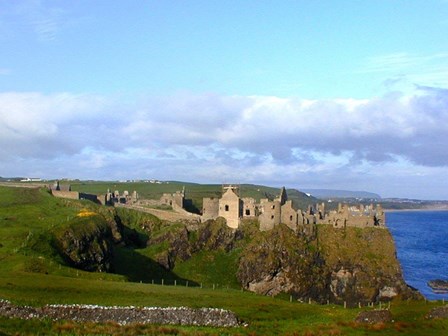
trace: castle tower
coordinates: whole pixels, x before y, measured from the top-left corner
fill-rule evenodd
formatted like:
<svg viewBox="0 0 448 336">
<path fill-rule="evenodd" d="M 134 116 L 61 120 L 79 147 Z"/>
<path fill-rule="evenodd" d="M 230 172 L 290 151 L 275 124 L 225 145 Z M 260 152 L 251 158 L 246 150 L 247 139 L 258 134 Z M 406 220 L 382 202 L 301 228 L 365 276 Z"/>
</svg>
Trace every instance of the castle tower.
<svg viewBox="0 0 448 336">
<path fill-rule="evenodd" d="M 280 194 L 276 200 L 278 200 L 280 203 L 280 205 L 284 205 L 286 203 L 287 199 L 287 193 L 285 187 L 282 187 L 280 191 Z"/>
<path fill-rule="evenodd" d="M 239 223 L 242 216 L 242 210 L 241 201 L 239 195 L 239 187 L 232 185 L 223 185 L 223 194 L 219 202 L 219 216 L 225 218 L 228 226 L 232 228 L 238 228 Z"/>
</svg>

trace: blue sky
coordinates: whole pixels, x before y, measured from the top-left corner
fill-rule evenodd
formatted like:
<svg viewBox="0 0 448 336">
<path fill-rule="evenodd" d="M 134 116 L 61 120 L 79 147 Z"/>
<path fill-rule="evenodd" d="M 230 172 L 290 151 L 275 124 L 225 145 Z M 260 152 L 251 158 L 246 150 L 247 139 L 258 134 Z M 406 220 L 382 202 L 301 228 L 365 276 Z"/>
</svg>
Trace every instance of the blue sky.
<svg viewBox="0 0 448 336">
<path fill-rule="evenodd" d="M 208 183 L 243 182 L 302 188 L 325 188 L 366 190 L 389 196 L 448 200 L 448 37 L 448 0 L 409 1 L 135 1 L 0 1 L 0 156 L 0 176 L 25 176 L 111 179 L 155 178 L 185 180 Z"/>
</svg>

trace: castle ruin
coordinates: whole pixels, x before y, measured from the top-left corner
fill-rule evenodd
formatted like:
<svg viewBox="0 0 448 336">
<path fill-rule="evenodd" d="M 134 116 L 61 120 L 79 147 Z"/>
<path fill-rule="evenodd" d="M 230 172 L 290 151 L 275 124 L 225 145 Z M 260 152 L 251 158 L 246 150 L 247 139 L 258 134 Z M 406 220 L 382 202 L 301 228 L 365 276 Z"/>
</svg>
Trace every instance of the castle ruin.
<svg viewBox="0 0 448 336">
<path fill-rule="evenodd" d="M 358 206 L 350 206 L 343 204 L 339 204 L 338 209 L 326 212 L 324 203 L 309 206 L 306 211 L 294 208 L 292 201 L 287 199 L 287 193 L 285 187 L 281 188 L 279 196 L 273 200 L 265 199 L 261 199 L 259 203 L 254 199 L 249 197 L 241 198 L 239 194 L 239 186 L 235 185 L 223 185 L 221 198 L 203 198 L 202 221 L 223 217 L 226 221 L 229 227 L 236 229 L 243 218 L 253 218 L 258 219 L 260 226 L 260 230 L 265 231 L 270 230 L 281 223 L 285 224 L 295 232 L 312 232 L 313 228 L 315 224 L 326 224 L 331 225 L 336 228 L 355 227 L 365 228 L 366 227 L 376 227 L 383 228 L 385 225 L 385 217 L 383 209 L 380 205 Z"/>
<path fill-rule="evenodd" d="M 72 191 L 71 186 L 70 184 L 62 184 L 61 185 L 59 181 L 56 181 L 53 185 L 49 185 L 48 188 L 51 194 L 55 197 L 68 199 L 79 200 L 85 199 L 97 203 L 101 203 L 101 201 L 97 196 L 97 195 L 80 192 L 76 191 Z"/>
<path fill-rule="evenodd" d="M 106 205 L 127 204 L 131 203 L 135 203 L 138 201 L 139 197 L 138 193 L 134 190 L 131 195 L 126 189 L 121 195 L 117 189 L 113 192 L 111 192 L 109 188 L 106 193 L 107 194 L 99 195 L 98 198 L 99 199 L 101 204 Z"/>
</svg>

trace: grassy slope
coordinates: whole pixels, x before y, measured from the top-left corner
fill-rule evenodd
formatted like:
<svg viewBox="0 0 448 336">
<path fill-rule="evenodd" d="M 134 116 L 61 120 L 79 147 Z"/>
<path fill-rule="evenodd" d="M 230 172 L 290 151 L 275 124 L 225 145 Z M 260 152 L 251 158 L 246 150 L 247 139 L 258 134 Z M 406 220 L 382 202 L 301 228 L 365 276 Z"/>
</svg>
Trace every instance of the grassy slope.
<svg viewBox="0 0 448 336">
<path fill-rule="evenodd" d="M 227 254 L 223 252 L 197 254 L 194 258 L 176 267 L 174 271 L 188 279 L 206 283 L 223 283 L 214 291 L 208 285 L 201 289 L 182 286 L 163 286 L 126 282 L 129 272 L 122 275 L 84 272 L 67 267 L 49 250 L 43 248 L 36 251 L 27 247 L 32 237 L 63 225 L 88 204 L 80 202 L 56 199 L 42 191 L 30 189 L 0 188 L 0 297 L 21 304 L 43 305 L 49 303 L 84 303 L 109 305 L 165 306 L 219 307 L 232 310 L 242 319 L 249 323 L 249 327 L 228 330 L 208 328 L 178 327 L 150 330 L 153 334 L 166 333 L 224 334 L 229 333 L 252 334 L 329 335 L 361 335 L 379 332 L 351 323 L 359 309 L 345 309 L 335 306 L 325 306 L 291 303 L 285 300 L 259 296 L 233 289 L 226 289 L 226 283 L 233 287 L 230 266 L 238 251 Z M 424 321 L 423 316 L 434 304 L 397 302 L 391 307 L 396 323 L 375 326 L 384 335 L 394 335 L 400 328 L 408 335 L 442 335 L 448 327 L 447 321 Z M 21 321 L 14 319 L 0 318 L 0 334 L 35 334 L 39 332 L 46 334 L 64 332 L 74 334 L 86 326 L 72 324 L 67 326 L 64 322 L 34 321 Z M 140 261 L 146 262 L 151 253 L 144 248 L 127 251 L 147 256 Z M 111 326 L 109 333 L 125 333 L 117 326 Z M 159 225 L 153 218 L 147 217 L 148 225 Z M 128 226 L 135 222 L 135 213 L 128 218 Z M 135 256 L 127 255 L 127 265 L 131 264 Z M 89 333 L 99 329 L 91 325 Z M 203 265 L 209 265 L 208 274 Z"/>
</svg>

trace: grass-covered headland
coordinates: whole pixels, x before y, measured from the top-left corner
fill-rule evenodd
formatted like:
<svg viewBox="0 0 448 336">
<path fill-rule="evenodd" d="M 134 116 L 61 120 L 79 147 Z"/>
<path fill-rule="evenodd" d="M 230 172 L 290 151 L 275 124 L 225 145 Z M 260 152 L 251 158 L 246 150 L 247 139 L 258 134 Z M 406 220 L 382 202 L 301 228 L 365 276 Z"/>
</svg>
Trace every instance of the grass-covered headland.
<svg viewBox="0 0 448 336">
<path fill-rule="evenodd" d="M 113 323 L 84 323 L 31 319 L 19 319 L 0 317 L 0 335 L 96 334 L 157 335 L 224 335 L 228 334 L 251 335 L 364 335 L 368 334 L 385 335 L 442 335 L 448 332 L 448 320 L 428 320 L 424 318 L 431 308 L 443 304 L 439 302 L 396 300 L 389 303 L 394 322 L 365 325 L 353 322 L 359 311 L 380 307 L 346 308 L 342 305 L 299 302 L 289 295 L 282 294 L 275 297 L 263 296 L 242 290 L 237 274 L 244 278 L 247 268 L 262 261 L 249 254 L 271 239 L 256 232 L 255 227 L 249 222 L 237 241 L 218 223 L 188 233 L 183 223 L 165 223 L 153 216 L 129 210 L 100 207 L 87 201 L 56 199 L 44 190 L 0 187 L 0 299 L 6 299 L 17 305 L 43 306 L 47 304 L 85 304 L 109 306 L 207 307 L 222 308 L 233 312 L 248 325 L 232 328 L 149 325 L 120 325 Z M 320 235 L 326 239 L 318 247 L 324 255 L 343 239 L 352 239 L 365 233 L 357 231 L 333 234 L 324 227 Z M 376 255 L 354 255 L 348 245 L 335 247 L 355 261 L 359 259 L 365 264 L 373 266 L 380 262 Z M 281 237 L 285 234 L 280 228 L 273 237 Z M 272 256 L 268 254 L 263 262 L 267 265 Z M 289 251 L 287 246 L 285 251 L 292 257 L 295 250 Z M 238 260 L 244 260 L 243 267 L 238 264 Z M 338 263 L 329 256 L 327 261 Z"/>
</svg>

